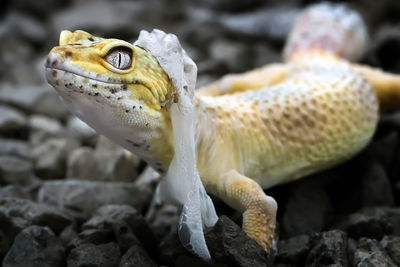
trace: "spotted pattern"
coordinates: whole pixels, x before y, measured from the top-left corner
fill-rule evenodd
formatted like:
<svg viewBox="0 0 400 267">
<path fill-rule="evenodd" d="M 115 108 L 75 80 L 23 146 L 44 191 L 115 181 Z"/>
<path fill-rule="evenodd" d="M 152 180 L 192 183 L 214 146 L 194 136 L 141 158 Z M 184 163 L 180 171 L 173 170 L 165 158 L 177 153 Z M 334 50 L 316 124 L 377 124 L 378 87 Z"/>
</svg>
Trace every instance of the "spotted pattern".
<svg viewBox="0 0 400 267">
<path fill-rule="evenodd" d="M 346 63 L 337 59 L 321 59 L 311 60 L 310 55 L 306 60 L 295 64 L 286 81 L 270 88 L 216 97 L 202 97 L 197 104 L 198 110 L 199 165 L 222 172 L 236 169 L 241 173 L 256 180 L 264 187 L 298 178 L 336 164 L 352 156 L 364 147 L 371 138 L 377 124 L 378 105 L 375 93 L 361 75 L 351 70 Z M 215 147 L 205 145 L 207 139 L 216 140 Z M 216 158 L 223 158 L 224 161 L 212 162 Z"/>
</svg>

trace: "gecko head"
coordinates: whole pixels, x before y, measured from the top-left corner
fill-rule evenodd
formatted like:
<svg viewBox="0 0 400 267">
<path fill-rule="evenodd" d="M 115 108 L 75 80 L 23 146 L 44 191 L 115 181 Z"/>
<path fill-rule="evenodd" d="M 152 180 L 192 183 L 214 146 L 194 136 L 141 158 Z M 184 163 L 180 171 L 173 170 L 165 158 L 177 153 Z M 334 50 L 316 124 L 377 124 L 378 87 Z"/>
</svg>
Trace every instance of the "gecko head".
<svg viewBox="0 0 400 267">
<path fill-rule="evenodd" d="M 63 96 L 69 92 L 76 97 L 97 96 L 98 101 L 109 102 L 118 101 L 118 106 L 126 106 L 127 110 L 135 102 L 138 106 L 145 105 L 149 108 L 158 109 L 167 99 L 173 87 L 167 75 L 150 52 L 124 41 L 116 39 L 107 39 L 96 37 L 86 32 L 78 30 L 74 32 L 66 31 L 61 32 L 59 45 L 51 50 L 46 60 L 47 80 Z"/>
<path fill-rule="evenodd" d="M 61 31 L 59 45 L 51 50 L 46 60 L 46 74 L 48 82 L 56 89 L 63 101 L 72 112 L 99 132 L 115 140 L 123 139 L 127 136 L 135 138 L 136 133 L 136 142 L 143 143 L 144 139 L 151 137 L 151 130 L 158 126 L 163 118 L 164 103 L 168 101 L 174 87 L 168 76 L 160 66 L 156 58 L 148 51 L 140 47 L 118 39 L 107 39 L 96 37 L 86 32 L 78 30 L 74 32 L 66 31 Z"/>
</svg>

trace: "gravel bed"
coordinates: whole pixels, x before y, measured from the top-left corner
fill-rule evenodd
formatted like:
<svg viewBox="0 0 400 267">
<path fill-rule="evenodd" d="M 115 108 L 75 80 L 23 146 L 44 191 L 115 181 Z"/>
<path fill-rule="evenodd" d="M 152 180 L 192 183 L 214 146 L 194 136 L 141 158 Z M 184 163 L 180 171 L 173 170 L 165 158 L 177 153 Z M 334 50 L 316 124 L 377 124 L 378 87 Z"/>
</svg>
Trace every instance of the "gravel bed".
<svg viewBox="0 0 400 267">
<path fill-rule="evenodd" d="M 134 42 L 141 29 L 159 28 L 178 35 L 185 49 L 199 66 L 198 87 L 205 85 L 228 73 L 242 72 L 280 59 L 280 52 L 295 15 L 310 1 L 236 0 L 167 1 L 147 0 L 136 1 L 66 0 L 61 1 L 5 0 L 0 11 L 0 258 L 3 267 L 50 267 L 67 266 L 72 267 L 193 266 L 400 266 L 400 113 L 382 114 L 377 132 L 371 144 L 352 160 L 327 171 L 294 182 L 269 189 L 267 193 L 275 198 L 279 204 L 276 237 L 276 249 L 269 255 L 241 230 L 241 214 L 229 208 L 218 199 L 214 200 L 220 219 L 214 228 L 207 231 L 205 236 L 214 262 L 209 265 L 187 252 L 179 243 L 177 231 L 180 210 L 172 205 L 155 203 L 153 198 L 159 175 L 148 167 L 143 161 L 101 136 L 69 113 L 59 100 L 55 92 L 45 81 L 43 63 L 48 52 L 57 42 L 60 30 L 84 30 L 106 37 L 115 37 Z M 400 74 L 400 3 L 396 1 L 353 0 L 353 6 L 361 12 L 369 25 L 371 40 L 361 62 Z"/>
</svg>

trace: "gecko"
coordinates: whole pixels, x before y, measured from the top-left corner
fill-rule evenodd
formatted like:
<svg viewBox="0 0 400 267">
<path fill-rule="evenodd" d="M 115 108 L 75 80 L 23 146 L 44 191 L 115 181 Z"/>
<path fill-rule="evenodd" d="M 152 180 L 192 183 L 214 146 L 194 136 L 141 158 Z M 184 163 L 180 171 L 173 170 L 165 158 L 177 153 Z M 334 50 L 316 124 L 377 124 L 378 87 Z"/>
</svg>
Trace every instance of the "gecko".
<svg viewBox="0 0 400 267">
<path fill-rule="evenodd" d="M 268 252 L 272 246 L 276 222 L 277 204 L 273 198 L 265 194 L 264 190 L 276 185 L 293 181 L 344 162 L 360 152 L 370 141 L 376 129 L 380 110 L 396 110 L 400 105 L 400 77 L 371 67 L 353 63 L 361 54 L 369 39 L 363 21 L 358 13 L 342 5 L 324 3 L 310 6 L 299 15 L 289 35 L 283 54 L 284 62 L 272 64 L 241 74 L 229 74 L 217 81 L 194 92 L 193 101 L 195 110 L 194 125 L 196 165 L 202 183 L 207 192 L 221 199 L 231 207 L 243 213 L 243 230 Z M 178 101 L 175 86 L 159 60 L 145 47 L 117 39 L 100 38 L 83 31 L 61 31 L 59 44 L 50 51 L 45 64 L 47 80 L 56 90 L 71 112 L 87 123 L 97 131 L 140 157 L 161 174 L 167 173 L 176 149 L 170 111 L 171 103 Z"/>
</svg>

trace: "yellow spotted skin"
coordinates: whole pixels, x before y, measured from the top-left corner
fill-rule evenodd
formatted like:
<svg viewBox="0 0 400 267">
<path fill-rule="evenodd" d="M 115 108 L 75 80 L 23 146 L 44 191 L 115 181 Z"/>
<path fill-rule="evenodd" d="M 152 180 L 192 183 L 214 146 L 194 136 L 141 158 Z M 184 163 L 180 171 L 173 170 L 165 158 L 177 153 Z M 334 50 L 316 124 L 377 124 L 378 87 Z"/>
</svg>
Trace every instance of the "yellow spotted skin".
<svg viewBox="0 0 400 267">
<path fill-rule="evenodd" d="M 372 136 L 377 122 L 378 105 L 375 93 L 368 82 L 359 74 L 351 70 L 349 65 L 337 59 L 323 60 L 319 55 L 313 63 L 308 55 L 306 63 L 298 62 L 288 68 L 292 69 L 284 81 L 272 87 L 215 97 L 201 97 L 198 102 L 199 124 L 198 130 L 210 132 L 214 129 L 214 138 L 219 146 L 215 153 L 221 153 L 215 158 L 224 158 L 223 163 L 207 155 L 207 151 L 214 151 L 208 147 L 199 154 L 199 166 L 212 166 L 211 170 L 225 169 L 224 171 L 234 169 L 258 182 L 262 187 L 267 187 L 301 177 L 336 164 L 352 156 L 365 146 Z M 211 120 L 213 124 L 202 128 L 202 124 L 209 124 Z M 198 150 L 202 151 L 203 144 L 200 144 Z M 211 133 L 204 133 L 205 137 Z"/>
<path fill-rule="evenodd" d="M 375 131 L 378 118 L 378 102 L 389 103 L 392 108 L 400 103 L 400 80 L 398 76 L 350 63 L 333 54 L 312 50 L 298 52 L 286 63 L 270 65 L 244 74 L 230 75 L 196 92 L 195 100 L 196 112 L 196 142 L 197 166 L 206 190 L 239 211 L 243 211 L 243 230 L 268 251 L 272 244 L 277 208 L 276 202 L 264 193 L 263 189 L 300 178 L 335 165 L 348 159 L 365 147 Z M 166 171 L 174 153 L 173 136 L 170 117 L 167 111 L 169 101 L 175 101 L 173 95 L 174 87 L 167 75 L 150 52 L 121 40 L 97 38 L 83 31 L 65 32 L 61 34 L 59 46 L 52 49 L 46 63 L 48 80 L 56 89 L 72 112 L 81 118 L 98 131 L 142 158 L 161 173 Z M 118 70 L 108 64 L 104 57 L 113 49 L 122 46 L 132 50 L 132 62 L 128 69 Z"/>
</svg>

